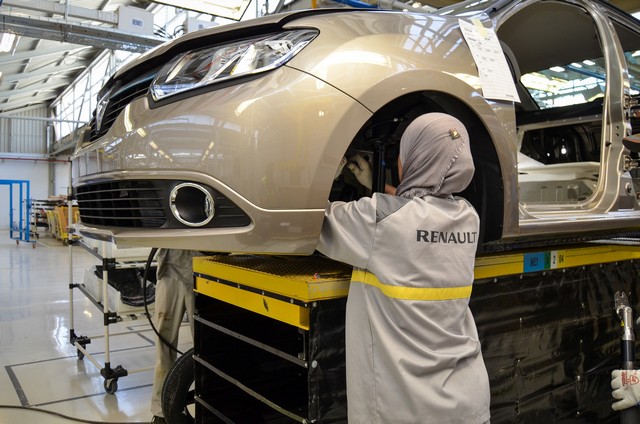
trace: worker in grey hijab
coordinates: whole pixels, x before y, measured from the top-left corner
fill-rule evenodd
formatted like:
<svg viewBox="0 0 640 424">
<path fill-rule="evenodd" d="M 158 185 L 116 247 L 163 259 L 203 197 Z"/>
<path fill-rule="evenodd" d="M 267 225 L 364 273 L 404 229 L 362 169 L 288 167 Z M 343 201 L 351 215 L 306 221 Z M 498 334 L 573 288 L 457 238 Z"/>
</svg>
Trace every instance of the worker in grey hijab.
<svg viewBox="0 0 640 424">
<path fill-rule="evenodd" d="M 490 389 L 475 322 L 468 306 L 473 281 L 474 261 L 478 241 L 479 217 L 467 200 L 452 195 L 470 184 L 474 171 L 467 131 L 459 120 L 443 113 L 430 113 L 418 117 L 406 129 L 400 143 L 399 165 L 401 182 L 397 189 L 397 196 L 379 193 L 350 202 L 332 202 L 326 209 L 325 220 L 317 249 L 326 256 L 354 266 L 347 304 L 346 319 L 346 361 L 348 416 L 350 424 L 396 423 L 481 424 L 489 421 Z M 357 177 L 367 185 L 371 174 L 366 161 L 347 164 Z"/>
</svg>

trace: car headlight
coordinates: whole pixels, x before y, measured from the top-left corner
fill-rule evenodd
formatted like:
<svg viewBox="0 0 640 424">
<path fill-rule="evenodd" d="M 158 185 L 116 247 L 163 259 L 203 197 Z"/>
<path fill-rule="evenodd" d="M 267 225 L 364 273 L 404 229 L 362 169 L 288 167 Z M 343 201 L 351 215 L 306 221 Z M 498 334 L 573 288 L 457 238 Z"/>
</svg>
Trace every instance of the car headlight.
<svg viewBox="0 0 640 424">
<path fill-rule="evenodd" d="M 190 51 L 179 55 L 162 68 L 151 84 L 151 94 L 156 101 L 187 91 L 234 78 L 250 75 L 267 71 L 282 65 L 294 56 L 319 33 L 315 30 L 304 29 L 280 32 L 213 47 Z"/>
</svg>

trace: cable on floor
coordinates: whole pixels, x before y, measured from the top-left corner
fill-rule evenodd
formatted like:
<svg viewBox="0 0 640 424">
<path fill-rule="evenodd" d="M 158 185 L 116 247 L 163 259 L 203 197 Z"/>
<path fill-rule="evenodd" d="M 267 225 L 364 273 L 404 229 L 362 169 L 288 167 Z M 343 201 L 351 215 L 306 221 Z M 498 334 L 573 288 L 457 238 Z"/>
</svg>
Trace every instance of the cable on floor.
<svg viewBox="0 0 640 424">
<path fill-rule="evenodd" d="M 147 421 L 143 422 L 118 422 L 100 421 L 86 420 L 68 416 L 64 414 L 53 411 L 48 410 L 35 407 L 30 407 L 18 405 L 0 405 L 0 409 L 13 409 L 28 410 L 53 415 L 64 419 L 81 423 L 94 424 L 150 424 Z"/>
<path fill-rule="evenodd" d="M 159 332 L 155 326 L 149 312 L 147 301 L 147 288 L 148 274 L 153 260 L 155 256 L 158 249 L 156 248 L 152 248 L 146 262 L 144 271 L 143 276 L 142 286 L 143 290 L 143 302 L 146 315 L 149 323 L 153 331 L 162 343 L 180 355 L 184 354 L 175 346 L 164 338 Z"/>
</svg>

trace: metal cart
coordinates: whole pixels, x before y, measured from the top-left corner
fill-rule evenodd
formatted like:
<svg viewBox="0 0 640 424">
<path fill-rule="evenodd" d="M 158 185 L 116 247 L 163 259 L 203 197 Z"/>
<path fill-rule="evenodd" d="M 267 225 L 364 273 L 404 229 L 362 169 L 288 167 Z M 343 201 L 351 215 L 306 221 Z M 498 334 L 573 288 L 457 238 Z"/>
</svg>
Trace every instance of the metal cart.
<svg viewBox="0 0 640 424">
<path fill-rule="evenodd" d="M 114 254 L 115 246 L 105 241 L 100 241 L 90 246 L 82 239 L 76 240 L 70 237 L 69 248 L 69 286 L 70 308 L 70 343 L 77 348 L 77 355 L 79 359 L 87 358 L 99 369 L 104 381 L 104 388 L 106 393 L 113 394 L 117 391 L 119 378 L 135 373 L 150 370 L 154 367 L 149 367 L 132 370 L 127 370 L 122 365 L 112 366 L 110 358 L 110 338 L 114 336 L 139 333 L 148 330 L 142 330 L 114 333 L 110 333 L 110 325 L 127 320 L 135 320 L 148 317 L 143 307 L 124 307 L 119 297 L 120 294 L 109 285 L 109 273 L 117 269 L 136 268 L 144 268 L 146 259 L 150 249 L 122 249 Z M 85 336 L 76 334 L 74 322 L 74 314 L 73 303 L 74 289 L 78 289 L 82 293 L 103 313 L 104 331 L 103 335 Z M 90 287 L 82 283 L 73 283 L 73 256 L 71 247 L 76 244 L 84 248 L 102 262 L 102 278 L 97 280 L 97 287 Z M 88 352 L 87 347 L 93 339 L 104 338 L 105 342 L 105 364 L 100 364 L 92 354 Z M 149 305 L 149 311 L 153 310 L 153 305 Z M 73 234 L 73 230 L 69 229 L 70 235 Z"/>
</svg>

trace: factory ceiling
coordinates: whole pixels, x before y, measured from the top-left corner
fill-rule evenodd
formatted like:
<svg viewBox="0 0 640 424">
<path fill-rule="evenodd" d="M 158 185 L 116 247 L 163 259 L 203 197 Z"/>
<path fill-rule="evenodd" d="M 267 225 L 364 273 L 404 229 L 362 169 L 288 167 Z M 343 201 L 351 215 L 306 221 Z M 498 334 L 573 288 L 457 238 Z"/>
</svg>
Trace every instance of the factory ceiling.
<svg viewBox="0 0 640 424">
<path fill-rule="evenodd" d="M 0 115 L 10 114 L 50 105 L 83 71 L 105 49 L 142 52 L 167 40 L 168 36 L 155 28 L 139 32 L 133 30 L 125 24 L 131 20 L 138 22 L 136 17 L 131 18 L 129 12 L 153 7 L 155 3 L 144 0 L 35 0 L 0 0 Z M 611 0 L 611 3 L 631 13 L 640 11 L 640 2 L 636 0 Z M 454 3 L 454 0 L 423 0 L 423 4 L 437 8 Z"/>
</svg>

